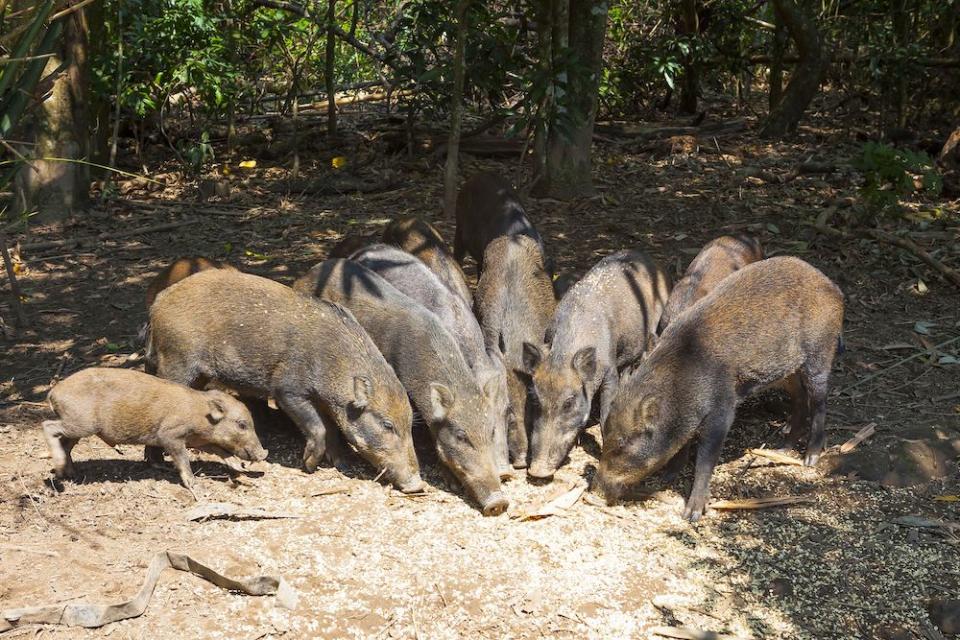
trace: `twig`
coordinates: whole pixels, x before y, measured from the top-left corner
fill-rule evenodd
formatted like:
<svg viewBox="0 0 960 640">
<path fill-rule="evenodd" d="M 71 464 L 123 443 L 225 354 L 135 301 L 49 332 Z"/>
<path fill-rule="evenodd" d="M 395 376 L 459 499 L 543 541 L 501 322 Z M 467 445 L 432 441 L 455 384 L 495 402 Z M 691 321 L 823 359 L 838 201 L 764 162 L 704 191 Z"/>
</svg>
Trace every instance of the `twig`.
<svg viewBox="0 0 960 640">
<path fill-rule="evenodd" d="M 928 350 L 922 351 L 898 361 L 893 364 L 842 389 L 836 393 L 843 394 L 865 383 L 881 376 L 893 369 L 913 360 L 928 355 L 931 351 L 935 351 L 956 342 L 960 341 L 960 336 L 956 336 L 952 338 L 934 346 Z"/>
<path fill-rule="evenodd" d="M 724 510 L 753 510 L 804 503 L 813 500 L 808 496 L 787 496 L 783 497 L 754 498 L 738 500 L 723 500 L 715 502 L 709 505 L 711 509 Z"/>
<path fill-rule="evenodd" d="M 53 240 L 21 245 L 21 250 L 29 250 L 33 251 L 57 247 L 68 246 L 87 243 L 93 241 L 107 240 L 124 237 L 169 230 L 189 225 L 195 224 L 198 219 L 189 219 L 176 222 L 155 225 L 111 233 L 102 233 L 96 236 L 88 236 L 71 239 Z"/>
<path fill-rule="evenodd" d="M 780 452 L 774 450 L 760 449 L 750 449 L 747 453 L 757 456 L 762 457 L 777 463 L 781 464 L 797 466 L 802 466 L 804 465 L 803 461 Z"/>
<path fill-rule="evenodd" d="M 861 443 L 874 434 L 876 429 L 876 423 L 871 422 L 858 431 L 854 436 L 842 445 L 839 450 L 841 454 L 849 453 Z"/>
<path fill-rule="evenodd" d="M 21 301 L 22 293 L 17 281 L 12 261 L 10 257 L 5 236 L 0 233 L 0 252 L 9 281 L 12 299 L 12 303 L 16 317 L 18 326 L 22 329 L 26 329 L 28 325 L 28 320 Z"/>
<path fill-rule="evenodd" d="M 49 18 L 49 22 L 53 22 L 79 10 L 97 0 L 82 0 L 82 1 L 59 12 L 53 15 Z"/>
</svg>

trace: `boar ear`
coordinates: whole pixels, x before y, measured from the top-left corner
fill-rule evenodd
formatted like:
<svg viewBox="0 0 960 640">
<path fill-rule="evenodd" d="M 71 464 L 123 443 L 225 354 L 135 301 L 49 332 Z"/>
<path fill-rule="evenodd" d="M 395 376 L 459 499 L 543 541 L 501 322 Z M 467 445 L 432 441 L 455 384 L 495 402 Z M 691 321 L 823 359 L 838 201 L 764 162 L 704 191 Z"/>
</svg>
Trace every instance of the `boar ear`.
<svg viewBox="0 0 960 640">
<path fill-rule="evenodd" d="M 223 398 L 213 395 L 208 401 L 208 411 L 207 418 L 214 424 L 219 423 L 225 416 L 227 412 L 226 404 Z"/>
<path fill-rule="evenodd" d="M 523 372 L 532 375 L 534 371 L 542 360 L 542 353 L 539 347 L 529 342 L 523 342 L 522 360 Z"/>
<path fill-rule="evenodd" d="M 452 392 L 445 385 L 437 383 L 431 383 L 430 388 L 431 408 L 434 421 L 441 421 L 445 419 L 453 406 L 454 400 Z"/>
<path fill-rule="evenodd" d="M 584 347 L 575 354 L 572 360 L 572 368 L 585 380 L 591 380 L 596 373 L 597 364 L 596 361 L 596 349 L 593 347 Z"/>
<path fill-rule="evenodd" d="M 636 423 L 639 425 L 655 424 L 659 416 L 659 399 L 655 396 L 646 396 L 641 402 L 636 411 Z"/>
<path fill-rule="evenodd" d="M 356 408 L 361 410 L 367 407 L 373 393 L 372 382 L 367 376 L 355 376 L 353 380 L 354 384 L 354 398 L 352 405 Z"/>
</svg>

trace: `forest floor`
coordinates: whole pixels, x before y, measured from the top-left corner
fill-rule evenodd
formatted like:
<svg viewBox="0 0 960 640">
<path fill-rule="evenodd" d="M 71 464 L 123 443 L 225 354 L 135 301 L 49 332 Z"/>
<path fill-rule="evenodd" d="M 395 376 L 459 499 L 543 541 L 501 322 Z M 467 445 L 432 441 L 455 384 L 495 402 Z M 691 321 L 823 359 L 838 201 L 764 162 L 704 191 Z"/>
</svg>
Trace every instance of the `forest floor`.
<svg viewBox="0 0 960 640">
<path fill-rule="evenodd" d="M 156 551 L 181 551 L 230 576 L 268 574 L 284 577 L 300 596 L 294 611 L 277 606 L 277 599 L 228 593 L 185 573 L 165 571 L 144 615 L 93 630 L 27 625 L 8 633 L 48 638 L 427 638 L 652 637 L 654 627 L 684 627 L 742 638 L 936 638 L 927 609 L 930 599 L 960 595 L 960 479 L 951 465 L 945 477 L 904 489 L 851 473 L 773 463 L 746 450 L 778 446 L 789 404 L 771 392 L 743 404 L 713 479 L 713 499 L 802 496 L 804 503 L 749 512 L 712 510 L 696 525 L 679 518 L 692 470 L 647 498 L 607 507 L 589 493 L 560 513 L 534 521 L 517 518 L 590 477 L 597 463 L 599 431 L 593 426 L 551 485 L 533 485 L 521 475 L 504 485 L 512 504 L 509 515 L 485 519 L 457 490 L 446 486 L 428 449 L 420 450 L 427 493 L 410 498 L 374 481 L 374 471 L 359 461 L 346 474 L 325 467 L 310 475 L 300 470 L 301 438 L 286 430 L 264 431 L 262 439 L 272 455 L 236 482 L 215 459 L 197 453 L 195 466 L 205 499 L 279 511 L 289 519 L 187 521 L 183 515 L 195 505 L 173 471 L 142 463 L 142 448 L 82 440 L 73 452 L 82 481 L 54 488 L 48 451 L 39 430 L 51 382 L 89 365 L 142 367 L 138 329 L 145 319 L 144 290 L 151 277 L 176 256 L 199 254 L 225 259 L 245 270 L 289 283 L 319 260 L 346 233 L 376 233 L 397 214 L 423 215 L 452 239 L 453 225 L 440 216 L 441 169 L 435 160 L 384 155 L 375 140 L 352 133 L 332 152 L 316 141 L 304 143 L 300 169 L 309 180 L 288 184 L 284 162 L 259 159 L 257 168 L 241 169 L 244 151 L 218 156 L 215 172 L 231 192 L 200 199 L 196 182 L 176 180 L 171 173 L 121 183 L 120 193 L 64 228 L 35 227 L 23 245 L 68 237 L 107 235 L 80 245 L 20 250 L 20 280 L 33 330 L 0 343 L 0 609 L 58 603 L 123 601 L 135 594 Z M 749 132 L 710 139 L 672 139 L 656 148 L 612 135 L 597 143 L 596 196 L 571 203 L 530 199 L 529 209 L 561 271 L 582 274 L 602 255 L 624 248 L 643 248 L 676 273 L 711 237 L 738 230 L 758 235 L 768 254 L 798 254 L 831 276 L 846 293 L 845 353 L 835 367 L 828 415 L 829 445 L 838 446 L 871 422 L 877 433 L 858 447 L 882 467 L 886 451 L 920 440 L 960 443 L 960 342 L 959 292 L 909 254 L 873 241 L 820 236 L 809 227 L 818 218 L 834 224 L 857 209 L 859 176 L 843 164 L 860 148 L 853 133 L 816 121 L 790 143 L 766 144 Z M 908 203 L 901 224 L 945 263 L 960 265 L 960 204 L 943 198 Z M 317 195 L 346 177 L 386 187 L 386 191 Z M 467 158 L 463 174 L 490 167 L 514 176 L 516 163 Z M 841 165 L 834 172 L 793 176 L 793 169 L 810 160 Z M 0 317 L 12 322 L 7 285 L 0 292 Z M 185 224 L 165 231 L 116 234 L 178 221 Z M 345 156 L 346 168 L 333 169 L 332 157 Z M 942 459 L 917 462 L 944 470 Z"/>
</svg>

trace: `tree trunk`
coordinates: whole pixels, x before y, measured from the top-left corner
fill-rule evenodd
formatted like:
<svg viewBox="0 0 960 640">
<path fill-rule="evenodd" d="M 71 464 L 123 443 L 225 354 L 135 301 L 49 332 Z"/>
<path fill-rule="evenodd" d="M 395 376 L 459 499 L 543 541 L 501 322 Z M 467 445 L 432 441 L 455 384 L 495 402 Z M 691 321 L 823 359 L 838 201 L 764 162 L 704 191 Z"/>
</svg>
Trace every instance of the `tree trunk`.
<svg viewBox="0 0 960 640">
<path fill-rule="evenodd" d="M 548 115 L 545 172 L 533 187 L 535 195 L 565 199 L 592 194 L 591 161 L 592 141 L 602 63 L 602 52 L 607 20 L 608 4 L 601 0 L 551 0 L 552 5 L 553 107 Z M 570 69 L 562 57 L 568 49 L 578 53 L 579 63 Z"/>
<path fill-rule="evenodd" d="M 699 89 L 699 67 L 692 49 L 683 59 L 683 76 L 681 86 L 680 107 L 681 111 L 691 114 L 696 113 Z M 697 0 L 680 0 L 680 17 L 681 32 L 688 38 L 688 44 L 692 45 L 699 32 L 699 19 L 697 9 Z"/>
<path fill-rule="evenodd" d="M 84 8 L 64 17 L 62 44 L 56 56 L 49 59 L 44 72 L 53 79 L 49 96 L 34 112 L 32 135 L 35 144 L 30 164 L 20 168 L 16 180 L 18 192 L 16 214 L 36 212 L 35 220 L 42 222 L 60 221 L 87 205 L 90 180 L 89 165 L 68 161 L 43 159 L 88 160 L 91 143 L 88 122 L 88 27 Z"/>
<path fill-rule="evenodd" d="M 905 129 L 908 117 L 907 72 L 902 63 L 888 66 L 887 70 L 892 74 L 895 87 L 895 103 L 894 107 L 896 127 Z M 893 0 L 891 7 L 894 39 L 898 58 L 908 41 L 908 27 L 907 0 Z"/>
<path fill-rule="evenodd" d="M 772 138 L 781 137 L 795 130 L 806 109 L 818 91 L 827 59 L 823 52 L 822 41 L 815 19 L 799 3 L 810 4 L 809 0 L 771 0 L 778 19 L 783 23 L 797 47 L 799 59 L 779 104 L 769 115 L 761 130 L 761 136 Z"/>
<path fill-rule="evenodd" d="M 533 182 L 537 183 L 546 173 L 546 163 L 549 114 L 553 112 L 552 92 L 545 89 L 543 97 L 535 108 L 533 116 L 533 124 L 535 128 L 533 134 L 533 163 L 532 174 Z M 552 43 L 552 0 L 536 0 L 535 4 L 538 41 L 539 66 L 542 78 L 553 78 Z"/>
<path fill-rule="evenodd" d="M 468 28 L 468 20 L 467 13 L 470 0 L 458 0 L 455 9 L 455 17 L 457 29 L 453 64 L 454 72 L 454 82 L 451 106 L 451 120 L 444 176 L 444 210 L 447 218 L 452 219 L 455 213 L 458 181 L 458 167 L 460 136 L 462 124 L 463 108 L 463 95 L 465 71 L 465 50 Z"/>
<path fill-rule="evenodd" d="M 327 99 L 327 128 L 329 138 L 335 136 L 337 131 L 336 90 L 335 73 L 336 34 L 334 29 L 336 25 L 336 0 L 328 0 L 325 72 Z"/>
<path fill-rule="evenodd" d="M 775 11 L 773 18 L 775 29 L 772 40 L 771 61 L 769 75 L 769 112 L 773 111 L 779 106 L 783 93 L 784 57 L 787 45 L 787 33 L 783 23 Z"/>
</svg>

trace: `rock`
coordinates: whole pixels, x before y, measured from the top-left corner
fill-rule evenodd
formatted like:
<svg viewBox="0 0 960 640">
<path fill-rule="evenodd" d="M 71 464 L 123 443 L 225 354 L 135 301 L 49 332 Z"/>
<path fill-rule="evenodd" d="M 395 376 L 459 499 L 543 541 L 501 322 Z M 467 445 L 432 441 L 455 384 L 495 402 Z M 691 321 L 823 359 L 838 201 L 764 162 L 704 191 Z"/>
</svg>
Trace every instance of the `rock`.
<svg viewBox="0 0 960 640">
<path fill-rule="evenodd" d="M 919 426 L 893 433 L 883 433 L 849 453 L 841 456 L 835 449 L 822 458 L 822 468 L 830 475 L 855 476 L 859 479 L 877 482 L 886 487 L 896 488 L 920 485 L 949 475 L 954 460 L 960 452 L 960 432 L 954 429 Z"/>
<path fill-rule="evenodd" d="M 934 598 L 928 602 L 928 611 L 931 621 L 943 634 L 948 635 L 960 634 L 960 599 Z"/>
</svg>

